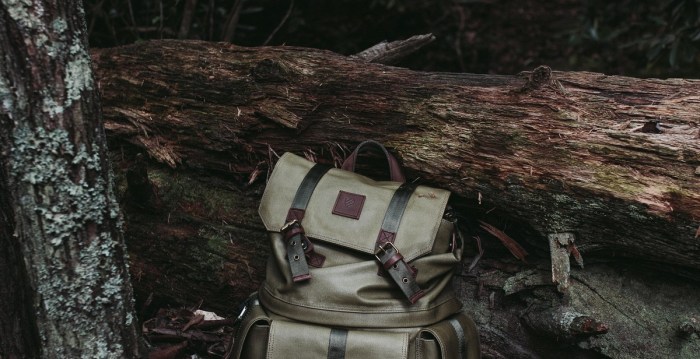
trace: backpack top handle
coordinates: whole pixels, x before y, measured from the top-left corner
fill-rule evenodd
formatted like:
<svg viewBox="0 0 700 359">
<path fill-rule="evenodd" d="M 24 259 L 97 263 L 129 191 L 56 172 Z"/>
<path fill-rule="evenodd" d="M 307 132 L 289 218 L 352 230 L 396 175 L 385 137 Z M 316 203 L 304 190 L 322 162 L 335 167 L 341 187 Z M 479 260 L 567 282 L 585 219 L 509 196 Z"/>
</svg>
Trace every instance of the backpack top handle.
<svg viewBox="0 0 700 359">
<path fill-rule="evenodd" d="M 362 148 L 371 145 L 382 150 L 388 162 L 391 180 L 397 182 L 404 183 L 406 180 L 400 165 L 394 156 L 390 154 L 386 148 L 379 142 L 372 140 L 366 140 L 358 145 L 352 153 L 346 159 L 340 168 L 347 171 L 355 172 L 355 167 L 358 155 Z"/>
</svg>

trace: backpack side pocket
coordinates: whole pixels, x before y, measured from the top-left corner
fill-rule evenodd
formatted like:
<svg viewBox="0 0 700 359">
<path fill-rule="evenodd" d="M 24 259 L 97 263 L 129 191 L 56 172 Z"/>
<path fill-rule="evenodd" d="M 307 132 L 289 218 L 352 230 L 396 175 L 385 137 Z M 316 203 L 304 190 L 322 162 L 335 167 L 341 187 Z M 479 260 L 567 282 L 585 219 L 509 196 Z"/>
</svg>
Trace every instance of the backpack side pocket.
<svg viewBox="0 0 700 359">
<path fill-rule="evenodd" d="M 249 307 L 245 309 L 246 313 L 242 319 L 235 336 L 232 349 L 225 358 L 228 359 L 264 359 L 267 355 L 267 345 L 269 338 L 270 325 L 272 321 L 255 298 Z"/>
<path fill-rule="evenodd" d="M 420 331 L 416 341 L 416 359 L 480 359 L 480 344 L 478 331 L 475 324 L 469 316 L 462 312 L 457 314 Z"/>
</svg>

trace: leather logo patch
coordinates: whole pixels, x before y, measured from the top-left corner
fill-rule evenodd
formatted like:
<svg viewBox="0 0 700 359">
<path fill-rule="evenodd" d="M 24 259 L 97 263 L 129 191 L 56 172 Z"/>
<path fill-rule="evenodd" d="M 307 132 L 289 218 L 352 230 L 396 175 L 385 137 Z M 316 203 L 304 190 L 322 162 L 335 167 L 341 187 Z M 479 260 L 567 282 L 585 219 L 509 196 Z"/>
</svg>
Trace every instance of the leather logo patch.
<svg viewBox="0 0 700 359">
<path fill-rule="evenodd" d="M 346 217 L 355 219 L 359 219 L 364 203 L 366 197 L 364 195 L 360 195 L 343 191 L 339 191 L 335 204 L 332 211 L 333 214 Z"/>
</svg>

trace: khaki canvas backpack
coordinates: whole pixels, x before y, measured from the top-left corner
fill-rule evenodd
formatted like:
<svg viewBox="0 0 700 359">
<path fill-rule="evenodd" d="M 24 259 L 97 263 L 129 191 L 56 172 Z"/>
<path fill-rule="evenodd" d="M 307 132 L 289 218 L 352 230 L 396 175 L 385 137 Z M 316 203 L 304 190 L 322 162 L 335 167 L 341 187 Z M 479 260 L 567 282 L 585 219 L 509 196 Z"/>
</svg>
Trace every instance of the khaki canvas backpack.
<svg viewBox="0 0 700 359">
<path fill-rule="evenodd" d="M 455 224 L 444 216 L 449 196 L 448 191 L 407 183 L 395 158 L 379 142 L 367 141 L 360 144 L 339 169 L 311 162 L 288 152 L 279 159 L 265 189 L 259 212 L 270 238 L 271 252 L 265 280 L 258 293 L 249 299 L 239 318 L 240 323 L 229 358 L 298 358 L 365 359 L 450 358 L 471 359 L 480 357 L 478 332 L 473 322 L 461 309 L 462 305 L 453 292 L 451 282 L 455 267 L 461 262 L 462 244 L 455 232 Z M 381 149 L 388 161 L 392 180 L 379 182 L 353 172 L 359 152 L 370 145 Z"/>
</svg>

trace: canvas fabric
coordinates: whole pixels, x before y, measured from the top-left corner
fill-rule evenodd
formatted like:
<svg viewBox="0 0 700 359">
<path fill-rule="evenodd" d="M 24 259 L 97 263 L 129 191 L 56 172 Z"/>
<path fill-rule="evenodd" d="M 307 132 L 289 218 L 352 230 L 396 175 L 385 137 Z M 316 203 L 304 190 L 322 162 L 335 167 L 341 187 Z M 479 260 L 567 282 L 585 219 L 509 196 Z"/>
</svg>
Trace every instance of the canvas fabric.
<svg viewBox="0 0 700 359">
<path fill-rule="evenodd" d="M 265 281 L 243 317 L 230 357 L 237 358 L 470 358 L 479 358 L 478 333 L 471 319 L 461 311 L 462 304 L 453 292 L 451 284 L 454 269 L 462 260 L 462 244 L 455 235 L 455 224 L 444 217 L 450 192 L 444 190 L 393 181 L 377 181 L 353 172 L 334 168 L 325 168 L 291 153 L 285 153 L 278 161 L 269 180 L 260 204 L 259 213 L 268 232 L 271 246 Z M 352 169 L 357 156 L 357 150 L 353 155 Z M 404 178 L 392 172 L 392 178 Z"/>
</svg>

